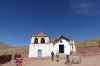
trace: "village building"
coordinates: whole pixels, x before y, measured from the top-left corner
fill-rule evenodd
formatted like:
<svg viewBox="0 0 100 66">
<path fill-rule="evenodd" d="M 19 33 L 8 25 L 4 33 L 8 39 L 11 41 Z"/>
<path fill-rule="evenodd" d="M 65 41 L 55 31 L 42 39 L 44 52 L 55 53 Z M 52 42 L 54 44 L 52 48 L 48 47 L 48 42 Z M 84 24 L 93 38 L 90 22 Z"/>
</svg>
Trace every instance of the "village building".
<svg viewBox="0 0 100 66">
<path fill-rule="evenodd" d="M 59 53 L 63 54 L 70 55 L 71 50 L 72 52 L 72 47 L 73 49 L 76 53 L 76 50 L 74 40 L 70 40 L 70 39 L 65 37 L 62 35 L 58 36 L 55 40 L 51 41 L 51 37 L 50 36 L 45 34 L 41 32 L 42 33 L 40 33 L 36 35 L 31 36 L 31 42 L 29 48 L 29 57 L 46 57 L 51 56 L 51 52 L 53 51 L 55 55 L 58 50 L 59 52 Z"/>
</svg>

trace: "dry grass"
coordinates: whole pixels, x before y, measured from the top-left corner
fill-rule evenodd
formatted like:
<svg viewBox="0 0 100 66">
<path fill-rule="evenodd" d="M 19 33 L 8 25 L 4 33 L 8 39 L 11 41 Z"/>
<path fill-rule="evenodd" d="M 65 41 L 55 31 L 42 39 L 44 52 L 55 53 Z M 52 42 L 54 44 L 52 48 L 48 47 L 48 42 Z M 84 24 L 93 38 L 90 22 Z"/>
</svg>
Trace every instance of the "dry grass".
<svg viewBox="0 0 100 66">
<path fill-rule="evenodd" d="M 0 43 L 0 55 L 6 55 L 15 53 L 22 52 L 28 52 L 29 48 L 29 46 L 17 47 L 13 47 L 9 45 L 5 44 L 1 42 Z"/>
<path fill-rule="evenodd" d="M 76 46 L 76 47 L 80 47 L 89 46 L 98 46 L 98 45 L 100 41 L 100 40 L 86 40 L 84 41 L 77 41 L 75 42 Z"/>
<path fill-rule="evenodd" d="M 21 52 L 28 52 L 29 48 L 28 46 L 23 46 L 25 47 L 20 47 L 8 48 L 0 49 L 0 55 L 4 55 L 16 53 Z"/>
<path fill-rule="evenodd" d="M 5 48 L 11 48 L 12 46 L 5 44 L 1 42 L 0 43 L 0 49 Z"/>
</svg>

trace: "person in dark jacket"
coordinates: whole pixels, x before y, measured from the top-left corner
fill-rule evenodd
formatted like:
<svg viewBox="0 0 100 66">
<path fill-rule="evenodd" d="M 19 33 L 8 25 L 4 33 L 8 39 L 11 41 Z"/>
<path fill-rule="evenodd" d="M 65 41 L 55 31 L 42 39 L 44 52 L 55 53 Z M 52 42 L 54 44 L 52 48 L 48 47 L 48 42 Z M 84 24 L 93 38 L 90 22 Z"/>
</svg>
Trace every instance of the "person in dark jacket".
<svg viewBox="0 0 100 66">
<path fill-rule="evenodd" d="M 54 59 L 54 52 L 52 50 L 51 54 L 52 62 Z"/>
</svg>

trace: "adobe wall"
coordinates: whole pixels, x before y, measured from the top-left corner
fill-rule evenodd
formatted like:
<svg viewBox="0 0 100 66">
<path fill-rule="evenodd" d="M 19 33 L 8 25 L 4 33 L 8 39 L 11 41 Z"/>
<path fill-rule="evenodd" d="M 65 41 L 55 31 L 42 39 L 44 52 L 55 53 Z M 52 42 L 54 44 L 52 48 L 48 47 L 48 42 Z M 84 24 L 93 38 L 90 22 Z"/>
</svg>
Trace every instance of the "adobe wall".
<svg viewBox="0 0 100 66">
<path fill-rule="evenodd" d="M 8 62 L 12 60 L 12 55 L 0 55 L 0 65 L 4 63 Z"/>
<path fill-rule="evenodd" d="M 22 58 L 28 58 L 28 54 L 30 53 L 27 52 L 18 52 L 20 53 L 16 53 L 12 54 L 12 60 L 15 60 L 16 57 L 14 56 L 17 54 L 21 54 Z"/>
<path fill-rule="evenodd" d="M 15 60 L 16 57 L 14 56 L 18 53 L 13 53 L 15 54 L 4 55 L 0 55 L 0 64 L 3 64 L 12 60 Z M 22 58 L 28 58 L 28 52 L 20 52 L 17 54 L 21 54 Z"/>
<path fill-rule="evenodd" d="M 82 54 L 95 53 L 99 53 L 100 52 L 100 48 L 97 46 L 85 46 L 81 47 L 76 47 L 76 50 L 77 54 Z"/>
</svg>

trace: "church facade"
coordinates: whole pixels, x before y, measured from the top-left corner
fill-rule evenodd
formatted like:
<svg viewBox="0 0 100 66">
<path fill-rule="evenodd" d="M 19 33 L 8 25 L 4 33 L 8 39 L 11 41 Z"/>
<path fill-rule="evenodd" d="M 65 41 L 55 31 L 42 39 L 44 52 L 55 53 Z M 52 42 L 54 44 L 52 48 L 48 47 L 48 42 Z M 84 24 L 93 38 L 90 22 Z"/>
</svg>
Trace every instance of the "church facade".
<svg viewBox="0 0 100 66">
<path fill-rule="evenodd" d="M 51 52 L 53 51 L 55 55 L 58 50 L 59 52 L 59 53 L 63 54 L 70 55 L 70 53 L 72 50 L 76 52 L 76 50 L 74 40 L 70 40 L 70 39 L 65 37 L 62 35 L 58 36 L 55 40 L 51 41 L 51 37 L 50 36 L 45 34 L 41 32 L 42 33 L 40 33 L 36 35 L 31 36 L 31 42 L 29 48 L 29 57 L 47 57 L 51 56 Z"/>
</svg>

